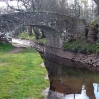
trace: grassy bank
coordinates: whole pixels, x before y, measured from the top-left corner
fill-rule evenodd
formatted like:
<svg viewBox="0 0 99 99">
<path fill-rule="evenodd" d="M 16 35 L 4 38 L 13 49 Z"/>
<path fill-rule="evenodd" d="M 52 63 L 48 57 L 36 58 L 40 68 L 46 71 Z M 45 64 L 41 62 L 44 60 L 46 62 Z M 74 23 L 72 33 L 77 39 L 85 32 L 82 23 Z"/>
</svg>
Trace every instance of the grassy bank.
<svg viewBox="0 0 99 99">
<path fill-rule="evenodd" d="M 91 44 L 86 41 L 86 39 L 80 39 L 72 42 L 66 42 L 63 46 L 63 50 L 68 51 L 74 52 L 77 53 L 90 54 L 94 54 L 92 53 L 99 54 L 99 44 L 95 43 Z"/>
<path fill-rule="evenodd" d="M 42 60 L 39 55 L 35 50 L 31 49 L 25 49 L 20 52 L 16 54 L 9 53 L 9 51 L 13 50 L 14 48 L 10 45 L 8 45 L 0 44 L 0 99 L 40 99 L 42 97 L 41 92 L 44 88 L 48 87 L 49 83 L 48 84 L 48 80 L 45 80 L 44 77 L 47 72 L 45 68 L 40 66 L 40 65 L 42 62 Z"/>
</svg>

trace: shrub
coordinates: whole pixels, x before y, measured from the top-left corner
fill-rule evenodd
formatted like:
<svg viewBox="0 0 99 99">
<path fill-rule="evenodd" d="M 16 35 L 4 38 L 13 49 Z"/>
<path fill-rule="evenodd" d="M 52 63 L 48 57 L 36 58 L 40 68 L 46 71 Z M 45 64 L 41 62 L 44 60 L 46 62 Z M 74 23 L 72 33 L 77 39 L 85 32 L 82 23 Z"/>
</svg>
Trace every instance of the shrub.
<svg viewBox="0 0 99 99">
<path fill-rule="evenodd" d="M 69 51 L 77 53 L 90 54 L 94 53 L 99 54 L 99 45 L 97 43 L 89 44 L 85 39 L 81 40 L 83 39 L 79 40 L 77 40 L 73 42 L 66 42 L 63 46 L 63 50 L 65 51 Z"/>
</svg>

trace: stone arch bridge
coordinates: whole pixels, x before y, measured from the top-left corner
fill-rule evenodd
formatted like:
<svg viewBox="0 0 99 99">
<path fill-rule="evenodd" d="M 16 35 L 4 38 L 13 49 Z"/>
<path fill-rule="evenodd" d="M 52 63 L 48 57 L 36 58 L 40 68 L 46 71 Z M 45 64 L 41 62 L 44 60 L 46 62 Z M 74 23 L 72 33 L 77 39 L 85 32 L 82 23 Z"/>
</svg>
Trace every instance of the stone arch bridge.
<svg viewBox="0 0 99 99">
<path fill-rule="evenodd" d="M 79 36 L 83 37 L 84 35 L 85 21 L 83 20 L 72 18 L 68 16 L 62 15 L 56 13 L 46 12 L 20 12 L 16 13 L 0 15 L 0 35 L 4 34 L 4 37 L 3 38 L 7 36 L 7 34 L 14 34 L 14 31 L 20 27 L 21 26 L 25 25 L 29 26 L 31 25 L 35 27 L 40 28 L 46 31 L 45 33 L 47 40 L 47 45 L 50 46 L 54 47 L 61 48 L 64 42 L 71 38 L 72 36 L 77 37 L 81 37 Z"/>
</svg>

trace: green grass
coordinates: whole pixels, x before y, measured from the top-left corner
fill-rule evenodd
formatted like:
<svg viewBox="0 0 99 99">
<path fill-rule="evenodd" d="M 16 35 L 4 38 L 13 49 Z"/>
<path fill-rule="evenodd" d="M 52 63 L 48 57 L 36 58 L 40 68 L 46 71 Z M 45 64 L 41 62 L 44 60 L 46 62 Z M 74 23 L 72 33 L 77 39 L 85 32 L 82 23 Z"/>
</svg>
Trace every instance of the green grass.
<svg viewBox="0 0 99 99">
<path fill-rule="evenodd" d="M 63 46 L 63 50 L 68 51 L 79 53 L 88 54 L 93 54 L 91 53 L 99 54 L 99 44 L 95 43 L 92 44 L 88 43 L 85 39 L 81 40 L 83 39 L 81 39 L 71 42 L 66 42 Z"/>
<path fill-rule="evenodd" d="M 3 53 L 4 55 L 4 52 L 7 52 L 13 49 L 14 47 L 10 44 L 6 44 L 0 43 L 0 54 Z"/>
<path fill-rule="evenodd" d="M 42 44 L 46 44 L 46 38 L 42 38 L 44 39 L 37 39 L 39 40 L 34 39 L 35 42 L 38 42 Z"/>
<path fill-rule="evenodd" d="M 41 35 L 40 34 L 39 39 L 36 39 L 34 34 L 34 32 L 32 36 L 30 36 L 29 37 L 28 32 L 24 32 L 20 34 L 19 33 L 18 38 L 29 39 L 27 40 L 32 40 L 36 42 L 43 43 L 41 44 L 46 44 L 46 38 L 41 39 Z"/>
<path fill-rule="evenodd" d="M 18 38 L 22 38 L 31 40 L 35 39 L 34 33 L 32 36 L 29 36 L 28 32 L 22 32 L 24 33 L 20 33 L 18 36 Z"/>
<path fill-rule="evenodd" d="M 8 45 L 0 44 L 0 99 L 40 99 L 42 97 L 41 92 L 44 88 L 48 87 L 49 84 L 47 79 L 46 81 L 44 78 L 45 74 L 47 74 L 47 72 L 45 68 L 40 66 L 40 65 L 43 61 L 40 56 L 35 50 L 31 49 L 25 49 L 20 52 L 16 54 L 12 54 L 8 52 L 14 48 L 10 45 Z"/>
</svg>

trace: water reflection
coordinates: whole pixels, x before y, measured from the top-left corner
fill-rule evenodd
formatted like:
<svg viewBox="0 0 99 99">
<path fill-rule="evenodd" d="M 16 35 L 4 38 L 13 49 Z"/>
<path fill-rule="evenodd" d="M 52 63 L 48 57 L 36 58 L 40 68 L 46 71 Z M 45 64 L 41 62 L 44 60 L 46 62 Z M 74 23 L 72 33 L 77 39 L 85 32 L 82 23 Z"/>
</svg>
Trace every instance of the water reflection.
<svg viewBox="0 0 99 99">
<path fill-rule="evenodd" d="M 70 94 L 70 95 L 66 95 L 64 96 L 64 99 L 99 99 L 99 84 L 96 83 L 93 83 L 93 86 L 92 86 L 94 88 L 94 93 L 91 94 L 91 93 L 88 95 L 88 93 L 86 93 L 87 91 L 86 91 L 86 88 L 85 88 L 86 86 L 85 85 L 82 85 L 82 91 L 81 91 L 81 94 Z M 94 95 L 94 94 L 96 94 Z M 92 96 L 93 95 L 93 96 Z M 89 97 L 88 97 L 89 96 Z"/>
<path fill-rule="evenodd" d="M 88 69 L 82 67 L 78 68 L 77 66 L 73 67 L 65 64 L 64 66 L 58 64 L 51 61 L 46 60 L 45 63 L 47 69 L 49 74 L 50 85 L 50 89 L 48 97 L 48 99 L 99 99 L 99 74 L 88 70 Z"/>
</svg>

